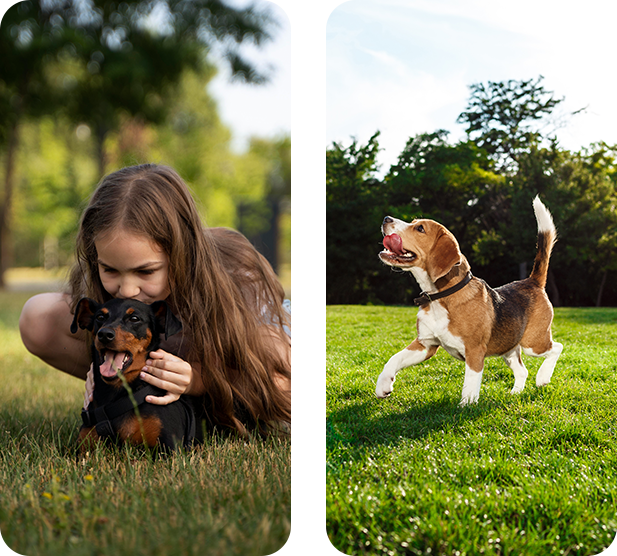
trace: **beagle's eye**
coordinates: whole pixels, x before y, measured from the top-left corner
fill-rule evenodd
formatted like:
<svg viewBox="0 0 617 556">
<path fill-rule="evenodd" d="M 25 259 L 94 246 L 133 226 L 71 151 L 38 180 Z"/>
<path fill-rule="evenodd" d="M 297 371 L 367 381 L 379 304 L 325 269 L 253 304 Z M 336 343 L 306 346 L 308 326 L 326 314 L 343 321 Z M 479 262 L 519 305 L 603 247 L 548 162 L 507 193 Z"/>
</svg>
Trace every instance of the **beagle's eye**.
<svg viewBox="0 0 617 556">
<path fill-rule="evenodd" d="M 420 226 L 417 226 L 416 230 L 421 233 L 425 233 L 425 230 L 423 226 L 422 225 L 418 225 Z"/>
</svg>

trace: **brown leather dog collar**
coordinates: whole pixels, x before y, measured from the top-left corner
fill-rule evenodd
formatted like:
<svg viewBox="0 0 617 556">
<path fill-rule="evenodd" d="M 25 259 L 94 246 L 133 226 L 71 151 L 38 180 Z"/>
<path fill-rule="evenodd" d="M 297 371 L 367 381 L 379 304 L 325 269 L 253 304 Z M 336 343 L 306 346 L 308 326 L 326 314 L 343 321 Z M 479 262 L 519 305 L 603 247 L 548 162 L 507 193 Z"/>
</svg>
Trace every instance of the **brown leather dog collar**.
<svg viewBox="0 0 617 556">
<path fill-rule="evenodd" d="M 449 296 L 455 293 L 460 290 L 470 282 L 473 276 L 470 270 L 463 280 L 454 286 L 440 292 L 432 294 L 425 292 L 421 293 L 420 297 L 414 299 L 414 303 L 418 306 L 426 305 L 435 300 Z"/>
</svg>

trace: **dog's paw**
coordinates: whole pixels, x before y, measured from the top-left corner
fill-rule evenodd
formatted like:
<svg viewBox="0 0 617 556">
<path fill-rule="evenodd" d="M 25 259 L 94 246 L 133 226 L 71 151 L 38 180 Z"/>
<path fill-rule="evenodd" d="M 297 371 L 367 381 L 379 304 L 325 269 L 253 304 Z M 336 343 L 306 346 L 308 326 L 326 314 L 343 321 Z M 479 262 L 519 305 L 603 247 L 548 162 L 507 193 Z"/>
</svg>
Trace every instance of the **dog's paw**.
<svg viewBox="0 0 617 556">
<path fill-rule="evenodd" d="M 479 395 L 477 396 L 463 396 L 460 402 L 459 403 L 459 407 L 462 408 L 470 404 L 475 404 L 477 403 L 479 399 Z"/>
<path fill-rule="evenodd" d="M 511 391 L 510 393 L 513 394 L 519 394 L 523 392 L 524 387 L 520 387 L 514 386 Z"/>
<path fill-rule="evenodd" d="M 536 379 L 536 386 L 539 388 L 543 387 L 549 384 L 550 382 L 550 378 L 552 377 L 545 377 L 537 376 Z"/>
<path fill-rule="evenodd" d="M 375 393 L 378 398 L 386 398 L 392 393 L 393 389 L 394 378 L 388 377 L 384 377 L 380 375 L 379 379 L 378 379 L 376 388 Z"/>
</svg>

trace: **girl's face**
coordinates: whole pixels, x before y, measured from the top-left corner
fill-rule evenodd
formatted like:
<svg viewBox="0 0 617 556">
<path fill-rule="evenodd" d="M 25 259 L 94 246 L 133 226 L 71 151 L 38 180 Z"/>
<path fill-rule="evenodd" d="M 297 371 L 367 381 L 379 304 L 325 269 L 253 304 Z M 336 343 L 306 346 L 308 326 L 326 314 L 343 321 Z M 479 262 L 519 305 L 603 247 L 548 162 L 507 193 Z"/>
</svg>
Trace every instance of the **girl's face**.
<svg viewBox="0 0 617 556">
<path fill-rule="evenodd" d="M 169 268 L 168 256 L 157 243 L 153 242 L 149 237 L 120 229 L 103 233 L 96 238 L 95 244 L 98 255 L 98 267 L 102 285 L 109 294 L 116 298 L 133 299 L 147 303 L 166 299 L 170 293 L 168 278 Z"/>
</svg>

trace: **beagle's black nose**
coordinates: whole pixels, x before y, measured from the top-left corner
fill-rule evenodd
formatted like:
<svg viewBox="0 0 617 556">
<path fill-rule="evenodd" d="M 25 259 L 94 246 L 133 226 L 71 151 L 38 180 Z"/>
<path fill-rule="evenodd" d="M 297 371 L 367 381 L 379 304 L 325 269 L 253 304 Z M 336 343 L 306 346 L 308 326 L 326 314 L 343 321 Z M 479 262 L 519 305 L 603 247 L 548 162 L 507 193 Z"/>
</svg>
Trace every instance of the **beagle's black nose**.
<svg viewBox="0 0 617 556">
<path fill-rule="evenodd" d="M 393 222 L 393 218 L 389 216 L 386 216 L 383 221 L 383 224 L 391 223 Z"/>
</svg>

